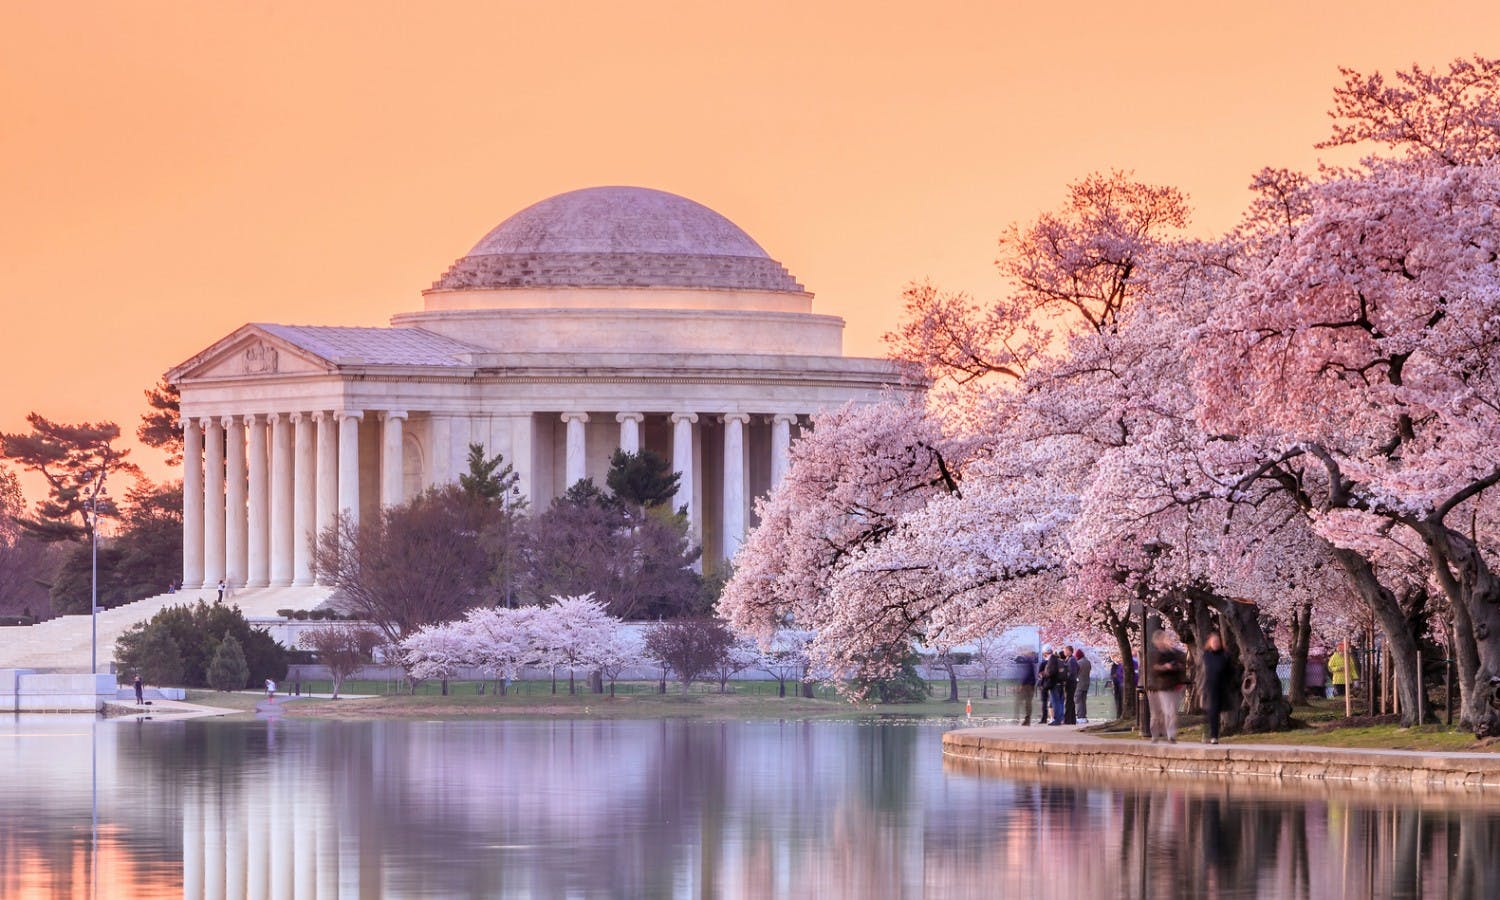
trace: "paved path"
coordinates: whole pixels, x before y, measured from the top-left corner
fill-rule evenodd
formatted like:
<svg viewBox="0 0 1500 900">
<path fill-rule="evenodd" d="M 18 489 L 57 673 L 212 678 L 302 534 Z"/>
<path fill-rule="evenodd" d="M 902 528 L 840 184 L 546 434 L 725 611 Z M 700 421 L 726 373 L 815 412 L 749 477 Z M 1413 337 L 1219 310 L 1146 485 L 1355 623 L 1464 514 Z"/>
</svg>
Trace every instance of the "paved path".
<svg viewBox="0 0 1500 900">
<path fill-rule="evenodd" d="M 1171 743 L 1087 734 L 1075 726 L 1036 726 L 1002 725 L 959 729 L 943 734 L 944 756 L 1013 768 L 1085 768 L 1231 777 L 1389 783 L 1422 788 L 1458 788 L 1500 792 L 1500 753 L 1384 750 L 1264 743 L 1205 744 L 1198 741 Z"/>
</svg>

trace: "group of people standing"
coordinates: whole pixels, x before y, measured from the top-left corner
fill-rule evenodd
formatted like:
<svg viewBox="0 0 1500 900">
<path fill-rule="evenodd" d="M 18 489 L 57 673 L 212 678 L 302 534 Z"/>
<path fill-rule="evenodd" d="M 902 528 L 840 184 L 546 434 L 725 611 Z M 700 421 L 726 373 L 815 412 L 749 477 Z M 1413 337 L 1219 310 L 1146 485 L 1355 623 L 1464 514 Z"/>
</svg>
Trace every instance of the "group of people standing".
<svg viewBox="0 0 1500 900">
<path fill-rule="evenodd" d="M 1082 649 L 1066 646 L 1060 649 L 1044 647 L 1040 654 L 1027 650 L 1014 658 L 1015 714 L 1021 725 L 1030 726 L 1036 696 L 1040 695 L 1041 709 L 1039 723 L 1048 726 L 1088 723 L 1088 700 L 1092 663 Z M 1145 686 L 1150 707 L 1152 741 L 1176 742 L 1177 724 L 1181 698 L 1190 679 L 1187 655 L 1172 642 L 1167 631 L 1158 629 L 1153 633 L 1145 674 Z M 1221 715 L 1227 701 L 1231 667 L 1221 636 L 1211 632 L 1204 641 L 1198 677 L 1202 679 L 1202 699 L 1208 743 L 1219 743 Z M 1109 673 L 1118 717 L 1123 713 L 1123 666 L 1113 659 Z"/>
<path fill-rule="evenodd" d="M 1092 665 L 1082 649 L 1067 646 L 1057 650 L 1045 646 L 1040 655 L 1028 650 L 1016 658 L 1016 715 L 1023 725 L 1031 725 L 1034 693 L 1041 697 L 1040 725 L 1053 725 L 1088 723 L 1087 705 Z"/>
</svg>

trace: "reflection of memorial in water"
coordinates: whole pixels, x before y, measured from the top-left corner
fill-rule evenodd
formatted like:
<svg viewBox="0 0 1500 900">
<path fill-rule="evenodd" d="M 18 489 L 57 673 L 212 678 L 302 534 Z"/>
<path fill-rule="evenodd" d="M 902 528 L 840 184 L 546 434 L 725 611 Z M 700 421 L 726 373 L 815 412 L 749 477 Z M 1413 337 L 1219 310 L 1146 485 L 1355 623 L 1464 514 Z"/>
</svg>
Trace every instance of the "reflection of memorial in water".
<svg viewBox="0 0 1500 900">
<path fill-rule="evenodd" d="M 314 898 L 450 896 L 992 897 L 1307 897 L 1424 896 L 1500 896 L 1500 819 L 1481 795 L 1349 791 L 1326 785 L 1191 781 L 1033 769 L 1012 773 L 941 759 L 940 726 L 842 721 L 538 721 L 102 723 L 98 728 L 99 817 L 97 854 L 90 845 L 90 729 L 55 726 L 45 737 L 0 734 L 0 896 L 71 896 L 132 897 Z"/>
</svg>

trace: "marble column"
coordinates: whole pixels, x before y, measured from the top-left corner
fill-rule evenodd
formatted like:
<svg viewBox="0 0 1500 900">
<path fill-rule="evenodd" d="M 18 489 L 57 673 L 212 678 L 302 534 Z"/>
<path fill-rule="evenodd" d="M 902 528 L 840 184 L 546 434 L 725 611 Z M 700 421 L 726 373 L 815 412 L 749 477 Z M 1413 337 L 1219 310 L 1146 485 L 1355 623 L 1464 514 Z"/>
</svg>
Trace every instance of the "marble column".
<svg viewBox="0 0 1500 900">
<path fill-rule="evenodd" d="M 789 465 L 790 427 L 797 419 L 796 415 L 779 414 L 772 416 L 770 475 L 770 484 L 772 489 L 779 485 L 785 475 Z"/>
<path fill-rule="evenodd" d="M 351 524 L 357 524 L 360 505 L 359 490 L 360 482 L 359 427 L 364 412 L 344 410 L 338 413 L 339 426 L 338 445 L 338 512 Z"/>
<path fill-rule="evenodd" d="M 204 434 L 205 438 L 204 459 L 205 474 L 203 527 L 204 535 L 204 564 L 203 587 L 213 589 L 225 575 L 225 502 L 224 485 L 225 445 L 223 429 L 216 418 L 204 419 Z"/>
<path fill-rule="evenodd" d="M 518 477 L 517 487 L 521 495 L 535 509 L 538 503 L 535 493 L 532 452 L 534 429 L 532 413 L 510 417 L 511 441 L 511 462 Z"/>
<path fill-rule="evenodd" d="M 673 426 L 673 468 L 679 475 L 678 489 L 674 501 L 674 508 L 687 507 L 689 522 L 696 526 L 698 522 L 698 512 L 694 498 L 694 487 L 695 483 L 693 425 L 699 420 L 695 413 L 677 413 L 670 416 Z"/>
<path fill-rule="evenodd" d="M 566 426 L 565 479 L 564 488 L 568 488 L 587 477 L 586 464 L 586 446 L 585 427 L 590 418 L 584 412 L 566 412 L 561 417 Z"/>
<path fill-rule="evenodd" d="M 620 425 L 620 439 L 619 446 L 622 451 L 628 454 L 635 454 L 640 452 L 641 446 L 641 428 L 644 418 L 643 413 L 633 412 L 621 412 L 616 415 L 616 420 Z"/>
<path fill-rule="evenodd" d="M 746 502 L 745 427 L 750 417 L 742 412 L 723 415 L 724 430 L 723 535 L 723 556 L 725 560 L 732 560 L 744 537 L 746 524 Z"/>
<path fill-rule="evenodd" d="M 270 585 L 285 586 L 291 584 L 293 576 L 294 531 L 293 506 L 294 502 L 292 424 L 287 414 L 272 414 L 268 416 L 271 428 L 270 541 Z"/>
<path fill-rule="evenodd" d="M 404 502 L 404 448 L 403 425 L 409 414 L 404 411 L 386 411 L 381 413 L 382 421 L 381 486 L 381 504 L 387 507 L 399 505 Z"/>
<path fill-rule="evenodd" d="M 266 423 L 261 415 L 247 415 L 245 420 L 248 437 L 248 487 L 247 510 L 248 525 L 247 546 L 248 569 L 247 587 L 263 587 L 269 584 L 269 496 L 267 438 Z"/>
<path fill-rule="evenodd" d="M 339 446 L 337 442 L 337 426 L 334 414 L 324 411 L 314 413 L 317 437 L 316 488 L 316 504 L 315 525 L 316 535 L 320 535 L 333 525 L 338 508 L 340 484 L 338 477 L 338 462 Z"/>
<path fill-rule="evenodd" d="M 431 451 L 428 455 L 428 471 L 426 475 L 426 483 L 428 487 L 437 487 L 455 479 L 456 475 L 452 465 L 454 420 L 452 416 L 433 414 L 430 418 Z M 486 447 L 486 454 L 490 458 L 497 452 L 497 448 Z"/>
<path fill-rule="evenodd" d="M 315 469 L 314 422 L 309 413 L 294 413 L 291 417 L 294 426 L 293 507 L 293 584 L 301 586 L 312 584 L 312 541 L 315 528 L 317 486 Z"/>
<path fill-rule="evenodd" d="M 245 435 L 244 418 L 237 416 L 227 416 L 220 419 L 225 431 L 226 449 L 226 583 L 232 587 L 243 587 L 248 580 L 247 539 L 248 528 L 247 513 L 247 488 Z"/>
<path fill-rule="evenodd" d="M 183 560 L 182 587 L 202 585 L 204 573 L 204 535 L 203 520 L 204 498 L 202 431 L 196 421 L 189 419 L 182 419 L 184 438 L 183 535 Z"/>
</svg>

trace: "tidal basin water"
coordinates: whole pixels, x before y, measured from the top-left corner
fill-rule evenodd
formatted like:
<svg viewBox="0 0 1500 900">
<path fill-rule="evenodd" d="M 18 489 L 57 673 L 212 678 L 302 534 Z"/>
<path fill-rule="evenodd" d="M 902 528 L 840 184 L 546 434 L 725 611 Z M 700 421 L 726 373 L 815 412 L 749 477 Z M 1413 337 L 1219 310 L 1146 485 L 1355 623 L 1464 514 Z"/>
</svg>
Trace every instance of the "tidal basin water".
<svg viewBox="0 0 1500 900">
<path fill-rule="evenodd" d="M 0 720 L 0 897 L 352 898 L 357 897 L 997 897 L 1116 898 L 1227 897 L 1500 897 L 1500 813 L 1493 799 L 1290 785 L 1023 773 L 983 770 L 941 758 L 941 724 L 914 722 L 799 721 L 575 720 L 315 722 L 116 722 L 38 716 Z"/>
</svg>

